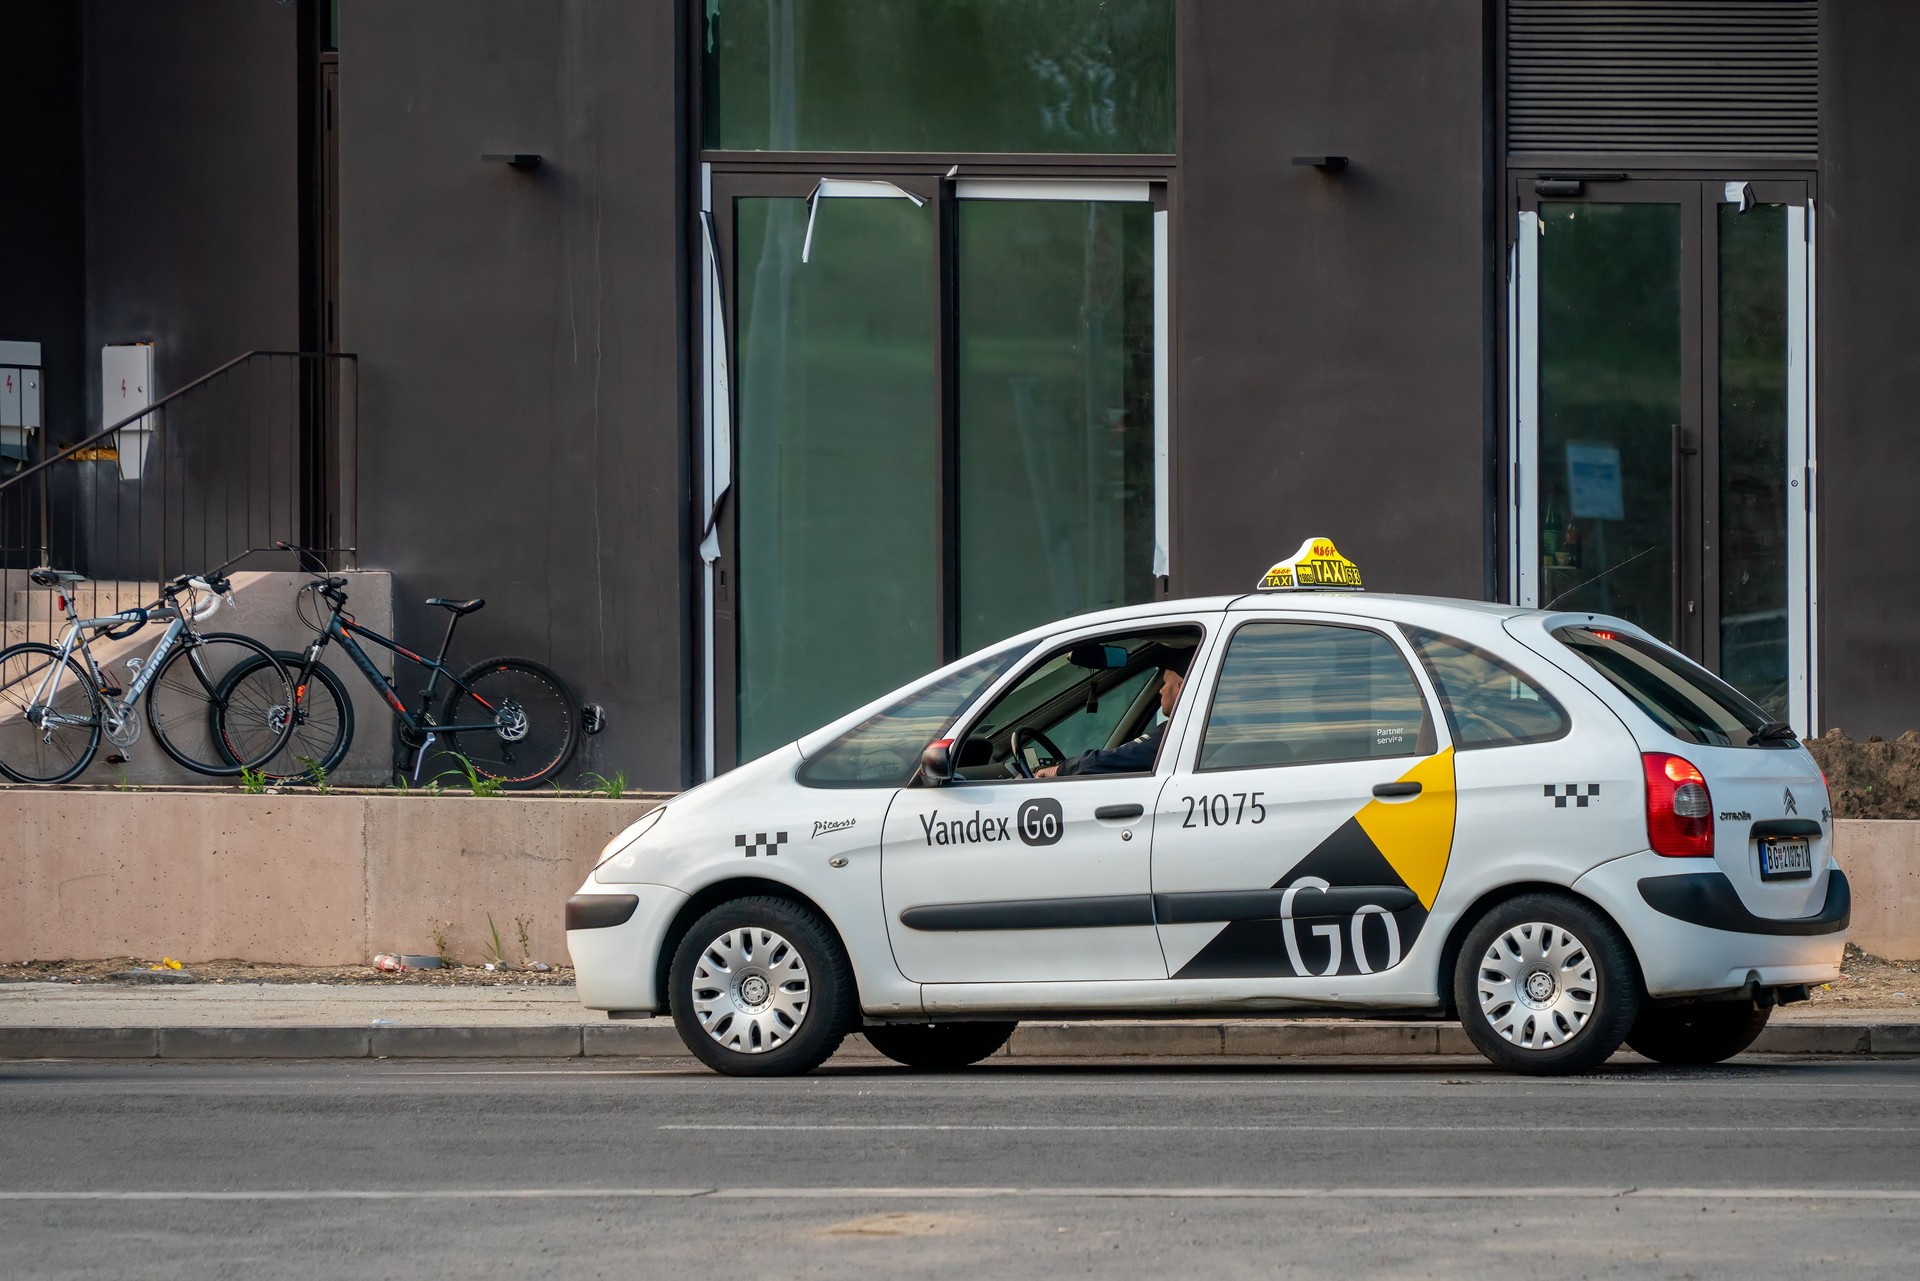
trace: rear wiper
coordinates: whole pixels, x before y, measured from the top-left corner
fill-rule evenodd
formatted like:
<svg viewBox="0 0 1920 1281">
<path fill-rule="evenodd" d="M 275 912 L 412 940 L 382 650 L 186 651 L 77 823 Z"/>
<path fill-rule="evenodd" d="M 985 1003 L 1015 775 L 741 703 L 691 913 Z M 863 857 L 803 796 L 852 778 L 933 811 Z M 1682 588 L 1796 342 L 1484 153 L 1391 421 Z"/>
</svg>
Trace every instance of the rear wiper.
<svg viewBox="0 0 1920 1281">
<path fill-rule="evenodd" d="M 1757 745 L 1764 742 L 1791 740 L 1797 741 L 1798 736 L 1789 722 L 1770 721 L 1764 724 L 1749 737 L 1748 745 Z"/>
</svg>

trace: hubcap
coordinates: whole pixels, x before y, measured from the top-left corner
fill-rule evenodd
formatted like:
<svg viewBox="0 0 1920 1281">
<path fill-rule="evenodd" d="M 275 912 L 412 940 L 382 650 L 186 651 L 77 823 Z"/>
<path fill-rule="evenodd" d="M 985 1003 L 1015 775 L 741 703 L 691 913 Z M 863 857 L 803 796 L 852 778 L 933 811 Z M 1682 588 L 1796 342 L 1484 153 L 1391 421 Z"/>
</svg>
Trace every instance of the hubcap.
<svg viewBox="0 0 1920 1281">
<path fill-rule="evenodd" d="M 783 936 L 761 927 L 744 927 L 723 933 L 706 946 L 694 968 L 691 994 L 693 1011 L 701 1027 L 719 1044 L 738 1053 L 759 1054 L 777 1048 L 792 1038 L 805 1020 L 810 1002 L 810 978 L 802 956 Z"/>
<path fill-rule="evenodd" d="M 1561 926 L 1532 921 L 1505 931 L 1485 952 L 1478 971 L 1477 988 L 1480 1009 L 1490 1026 L 1505 1040 L 1524 1049 L 1545 1050 L 1566 1044 L 1579 1034 L 1594 1012 L 1597 990 L 1596 968 L 1586 944 Z"/>
</svg>

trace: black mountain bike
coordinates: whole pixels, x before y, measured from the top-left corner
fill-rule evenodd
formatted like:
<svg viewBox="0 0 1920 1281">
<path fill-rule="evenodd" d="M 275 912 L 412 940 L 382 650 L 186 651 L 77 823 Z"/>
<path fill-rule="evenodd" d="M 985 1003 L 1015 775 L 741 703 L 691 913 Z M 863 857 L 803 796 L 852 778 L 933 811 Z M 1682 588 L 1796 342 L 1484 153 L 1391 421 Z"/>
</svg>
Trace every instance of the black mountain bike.
<svg viewBox="0 0 1920 1281">
<path fill-rule="evenodd" d="M 334 771 L 347 754 L 355 731 L 352 703 L 342 682 L 319 658 L 329 644 L 337 642 L 389 706 L 397 722 L 400 748 L 411 760 L 397 756 L 396 766 L 417 781 L 436 744 L 466 761 L 476 775 L 512 787 L 532 787 L 558 774 L 572 757 L 582 732 L 582 706 L 562 679 L 542 664 L 516 657 L 490 658 L 457 675 L 444 662 L 459 619 L 484 607 L 484 600 L 429 599 L 424 603 L 449 610 L 448 626 L 438 655 L 429 659 L 363 626 L 346 609 L 348 579 L 328 573 L 324 562 L 310 549 L 279 542 L 277 549 L 295 552 L 321 575 L 300 588 L 295 612 L 317 635 L 302 653 L 277 655 L 294 684 L 291 730 L 284 746 L 259 771 L 270 779 L 294 780 Z M 370 642 L 429 672 L 416 710 L 410 710 L 355 638 Z M 434 698 L 444 676 L 450 687 L 436 713 Z M 228 678 L 237 685 L 249 677 L 245 665 Z"/>
</svg>

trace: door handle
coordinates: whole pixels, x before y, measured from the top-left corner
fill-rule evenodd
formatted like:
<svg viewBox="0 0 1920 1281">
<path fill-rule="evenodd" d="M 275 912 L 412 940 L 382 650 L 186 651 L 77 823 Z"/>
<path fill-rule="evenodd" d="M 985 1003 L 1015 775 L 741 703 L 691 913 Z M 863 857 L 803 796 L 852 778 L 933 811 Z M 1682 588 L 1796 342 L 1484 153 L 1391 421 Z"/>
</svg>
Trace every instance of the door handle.
<svg viewBox="0 0 1920 1281">
<path fill-rule="evenodd" d="M 1372 789 L 1372 793 L 1375 797 L 1384 798 L 1411 797 L 1420 794 L 1422 790 L 1422 784 L 1418 782 L 1404 781 L 1377 784 Z"/>
<path fill-rule="evenodd" d="M 1123 820 L 1141 817 L 1144 813 L 1144 805 L 1139 803 L 1114 804 L 1097 807 L 1094 815 L 1097 820 Z"/>
</svg>

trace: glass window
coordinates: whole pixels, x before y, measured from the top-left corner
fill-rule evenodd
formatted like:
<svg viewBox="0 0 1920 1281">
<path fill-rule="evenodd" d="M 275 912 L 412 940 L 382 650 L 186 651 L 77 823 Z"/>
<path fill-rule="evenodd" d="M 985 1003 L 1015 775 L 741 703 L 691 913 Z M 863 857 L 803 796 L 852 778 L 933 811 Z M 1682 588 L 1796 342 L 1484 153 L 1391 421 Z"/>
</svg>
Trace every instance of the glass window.
<svg viewBox="0 0 1920 1281">
<path fill-rule="evenodd" d="M 920 152 L 1169 153 L 1173 150 L 1174 0 L 707 0 L 704 51 L 705 132 L 708 147 L 726 150 Z"/>
<path fill-rule="evenodd" d="M 1542 742 L 1563 737 L 1569 728 L 1565 712 L 1550 695 L 1517 669 L 1470 643 L 1424 629 L 1406 628 L 1407 635 L 1420 655 L 1437 690 L 1455 748 L 1464 750 Z"/>
<path fill-rule="evenodd" d="M 1764 711 L 1725 682 L 1671 650 L 1622 633 L 1595 628 L 1561 628 L 1553 634 L 1612 683 L 1654 721 L 1676 737 L 1697 743 L 1720 746 L 1745 746 L 1774 724 Z"/>
<path fill-rule="evenodd" d="M 1197 764 L 1200 770 L 1249 768 L 1428 754 L 1436 741 L 1427 709 L 1411 670 L 1390 639 L 1368 629 L 1321 624 L 1247 624 L 1234 634 L 1221 667 Z"/>
<path fill-rule="evenodd" d="M 1152 207 L 1143 202 L 964 199 L 958 210 L 959 591 L 961 646 L 977 646 L 1074 613 L 1148 601 L 1153 593 L 1154 259 Z"/>
<path fill-rule="evenodd" d="M 738 586 L 738 753 L 742 761 L 760 755 L 940 665 L 936 394 L 932 212 L 903 199 L 834 200 L 830 234 L 815 235 L 808 264 L 800 264 L 808 207 L 800 198 L 737 199 L 739 363 L 736 390 Z"/>
<path fill-rule="evenodd" d="M 797 776 L 802 784 L 818 787 L 904 787 L 918 767 L 920 754 L 987 685 L 1033 647 L 1022 643 L 994 651 L 942 674 L 848 730 L 804 763 Z"/>
<path fill-rule="evenodd" d="M 969 726 L 959 762 L 961 778 L 1005 778 L 1013 733 L 1021 728 L 1044 734 L 1060 756 L 1046 756 L 1046 745 L 1038 745 L 1039 764 L 1050 764 L 1135 738 L 1150 728 L 1159 717 L 1160 671 L 1171 659 L 1184 666 L 1203 636 L 1200 627 L 1188 626 L 1127 633 L 1079 641 L 1044 658 L 1028 670 Z"/>
</svg>

